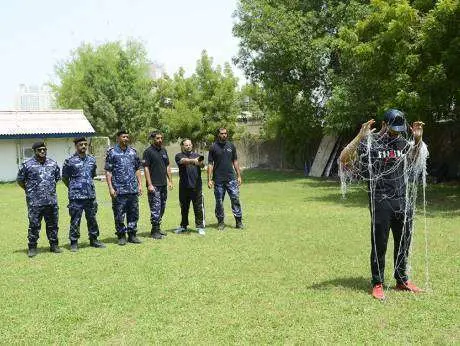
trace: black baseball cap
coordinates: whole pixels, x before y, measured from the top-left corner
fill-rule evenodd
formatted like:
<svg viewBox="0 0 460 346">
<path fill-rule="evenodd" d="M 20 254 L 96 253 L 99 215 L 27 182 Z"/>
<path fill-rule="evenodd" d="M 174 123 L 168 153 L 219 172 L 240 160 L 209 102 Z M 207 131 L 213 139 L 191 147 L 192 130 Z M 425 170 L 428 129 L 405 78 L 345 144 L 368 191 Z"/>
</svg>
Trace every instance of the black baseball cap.
<svg viewBox="0 0 460 346">
<path fill-rule="evenodd" d="M 405 115 L 402 111 L 395 109 L 389 109 L 385 112 L 384 116 L 384 120 L 387 124 L 391 130 L 398 132 L 405 132 L 407 128 L 406 124 Z"/>
</svg>

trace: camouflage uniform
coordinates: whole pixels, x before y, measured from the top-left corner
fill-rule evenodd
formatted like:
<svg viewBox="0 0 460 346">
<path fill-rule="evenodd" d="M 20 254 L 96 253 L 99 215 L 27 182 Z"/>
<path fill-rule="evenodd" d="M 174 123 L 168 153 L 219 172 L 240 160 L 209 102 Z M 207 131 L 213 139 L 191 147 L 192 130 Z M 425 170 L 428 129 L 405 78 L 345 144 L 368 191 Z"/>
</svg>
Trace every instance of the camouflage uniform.
<svg viewBox="0 0 460 346">
<path fill-rule="evenodd" d="M 17 177 L 17 181 L 25 184 L 26 201 L 28 208 L 28 217 L 29 221 L 28 234 L 29 248 L 36 247 L 38 241 L 42 218 L 45 218 L 47 237 L 51 246 L 58 245 L 58 210 L 56 190 L 56 182 L 60 180 L 60 170 L 57 164 L 54 160 L 47 158 L 42 164 L 34 157 L 24 162 L 20 168 Z"/>
<path fill-rule="evenodd" d="M 137 232 L 137 223 L 139 218 L 138 197 L 138 184 L 136 175 L 136 171 L 141 168 L 141 162 L 135 149 L 128 146 L 124 152 L 118 144 L 108 150 L 105 165 L 105 170 L 112 173 L 112 185 L 117 194 L 112 200 L 112 207 L 114 215 L 116 234 L 119 238 L 126 233 L 135 236 Z M 127 226 L 123 223 L 126 215 Z"/>
<path fill-rule="evenodd" d="M 62 175 L 63 179 L 67 178 L 69 181 L 68 190 L 70 222 L 69 237 L 71 242 L 79 240 L 80 234 L 80 224 L 83 212 L 85 210 L 89 238 L 95 240 L 99 235 L 99 229 L 96 218 L 98 205 L 96 200 L 95 191 L 93 180 L 96 174 L 96 161 L 94 157 L 90 155 L 86 155 L 81 158 L 77 153 L 65 160 L 62 171 Z"/>
</svg>

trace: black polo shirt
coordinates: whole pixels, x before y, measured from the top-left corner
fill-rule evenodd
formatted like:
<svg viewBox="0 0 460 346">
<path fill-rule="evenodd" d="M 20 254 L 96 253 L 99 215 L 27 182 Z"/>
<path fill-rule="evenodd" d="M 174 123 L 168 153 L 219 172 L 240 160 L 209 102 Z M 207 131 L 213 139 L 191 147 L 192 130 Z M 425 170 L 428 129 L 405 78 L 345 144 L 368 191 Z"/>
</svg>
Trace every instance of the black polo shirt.
<svg viewBox="0 0 460 346">
<path fill-rule="evenodd" d="M 180 176 L 179 186 L 185 188 L 193 188 L 200 189 L 202 188 L 201 171 L 201 167 L 191 164 L 180 164 L 180 160 L 184 158 L 191 159 L 199 158 L 200 154 L 193 152 L 187 153 L 181 152 L 175 155 L 175 160 L 179 169 L 179 178 Z"/>
<path fill-rule="evenodd" d="M 169 158 L 167 152 L 163 147 L 159 148 L 151 144 L 144 152 L 143 157 L 143 161 L 144 167 L 148 167 L 150 171 L 150 176 L 152 184 L 156 186 L 163 186 L 167 185 L 167 166 L 169 166 Z"/>
<path fill-rule="evenodd" d="M 233 161 L 237 160 L 237 154 L 235 146 L 231 142 L 227 141 L 223 143 L 217 141 L 213 143 L 209 151 L 208 160 L 209 164 L 213 165 L 213 178 L 214 182 L 219 183 L 227 182 L 236 179 L 236 177 L 233 165 Z"/>
</svg>

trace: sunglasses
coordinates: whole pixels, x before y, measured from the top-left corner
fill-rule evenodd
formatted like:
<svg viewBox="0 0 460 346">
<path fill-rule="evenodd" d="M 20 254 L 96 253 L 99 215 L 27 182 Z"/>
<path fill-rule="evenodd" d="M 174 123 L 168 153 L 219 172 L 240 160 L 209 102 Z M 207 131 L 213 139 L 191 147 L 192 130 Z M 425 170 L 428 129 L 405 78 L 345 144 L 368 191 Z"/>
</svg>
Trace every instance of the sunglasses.
<svg viewBox="0 0 460 346">
<path fill-rule="evenodd" d="M 37 148 L 36 151 L 39 152 L 46 152 L 47 150 L 47 148 Z"/>
</svg>

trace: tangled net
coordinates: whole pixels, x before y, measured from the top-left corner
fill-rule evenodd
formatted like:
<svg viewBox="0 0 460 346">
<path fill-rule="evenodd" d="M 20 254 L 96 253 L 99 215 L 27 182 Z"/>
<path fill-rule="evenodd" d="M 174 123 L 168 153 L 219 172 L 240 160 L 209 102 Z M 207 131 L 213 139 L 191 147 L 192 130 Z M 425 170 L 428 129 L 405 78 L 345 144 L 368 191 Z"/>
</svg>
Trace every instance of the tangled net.
<svg viewBox="0 0 460 346">
<path fill-rule="evenodd" d="M 402 234 L 399 252 L 406 251 L 409 259 L 412 245 L 408 245 L 409 249 L 402 246 L 404 237 L 412 237 L 412 244 L 415 231 L 413 220 L 416 215 L 417 198 L 421 186 L 422 198 L 422 215 L 424 220 L 425 248 L 425 289 L 429 289 L 428 250 L 428 236 L 426 220 L 426 175 L 427 169 L 426 165 L 429 154 L 426 144 L 422 142 L 416 145 L 413 137 L 406 134 L 391 138 L 388 134 L 378 134 L 370 133 L 359 144 L 357 154 L 352 162 L 345 165 L 339 160 L 339 172 L 342 196 L 346 198 L 347 189 L 350 184 L 357 181 L 367 181 L 367 190 L 369 197 L 369 207 L 371 211 L 372 225 L 375 225 L 375 209 L 376 197 L 380 200 L 384 198 L 393 199 L 404 198 L 404 221 L 403 230 L 409 230 L 410 234 Z M 406 271 L 408 275 L 411 270 L 411 265 L 409 260 Z M 394 272 L 398 267 L 399 263 L 395 263 Z M 375 226 L 372 230 L 375 240 Z M 405 226 L 410 222 L 409 228 Z M 388 148 L 398 148 L 393 150 Z"/>
</svg>

